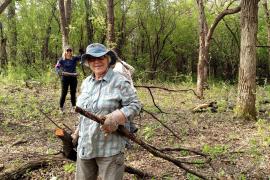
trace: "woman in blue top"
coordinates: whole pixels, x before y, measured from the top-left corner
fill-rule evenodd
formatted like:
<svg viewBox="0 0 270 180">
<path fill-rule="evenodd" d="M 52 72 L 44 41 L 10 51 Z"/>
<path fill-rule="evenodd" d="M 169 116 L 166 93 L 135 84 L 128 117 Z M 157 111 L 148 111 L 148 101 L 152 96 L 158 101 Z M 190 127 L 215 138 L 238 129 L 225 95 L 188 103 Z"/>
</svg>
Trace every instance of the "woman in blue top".
<svg viewBox="0 0 270 180">
<path fill-rule="evenodd" d="M 61 76 L 61 88 L 60 107 L 60 112 L 63 113 L 64 113 L 64 106 L 66 95 L 67 95 L 69 86 L 70 86 L 71 103 L 72 105 L 71 112 L 74 112 L 75 107 L 76 103 L 76 96 L 77 82 L 77 78 L 76 65 L 79 60 L 80 62 L 81 56 L 73 56 L 72 53 L 72 48 L 70 47 L 66 47 L 61 58 L 58 61 L 55 67 L 56 68 L 56 72 Z"/>
</svg>

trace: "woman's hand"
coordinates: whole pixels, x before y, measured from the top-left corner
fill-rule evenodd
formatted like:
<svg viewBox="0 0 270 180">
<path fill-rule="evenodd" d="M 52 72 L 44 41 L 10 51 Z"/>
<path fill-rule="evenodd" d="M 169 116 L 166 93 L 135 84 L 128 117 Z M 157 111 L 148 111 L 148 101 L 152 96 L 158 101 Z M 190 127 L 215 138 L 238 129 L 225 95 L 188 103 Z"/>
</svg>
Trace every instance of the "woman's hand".
<svg viewBox="0 0 270 180">
<path fill-rule="evenodd" d="M 73 145 L 76 147 L 78 142 L 79 134 L 79 127 L 77 127 L 74 133 L 71 134 L 72 140 Z"/>
<path fill-rule="evenodd" d="M 105 116 L 105 120 L 103 125 L 101 127 L 102 131 L 106 134 L 112 133 L 112 132 L 116 131 L 119 125 L 124 125 L 126 121 L 126 117 L 125 116 L 121 111 L 117 109 L 118 110 L 116 110 L 109 114 Z"/>
</svg>

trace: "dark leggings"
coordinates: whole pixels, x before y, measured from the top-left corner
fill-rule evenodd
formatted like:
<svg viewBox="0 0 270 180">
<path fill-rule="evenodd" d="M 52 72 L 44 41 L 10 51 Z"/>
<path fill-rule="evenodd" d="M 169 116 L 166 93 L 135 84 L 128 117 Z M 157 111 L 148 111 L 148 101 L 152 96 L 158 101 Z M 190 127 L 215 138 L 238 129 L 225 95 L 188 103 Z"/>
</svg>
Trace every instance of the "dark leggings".
<svg viewBox="0 0 270 180">
<path fill-rule="evenodd" d="M 63 108 L 65 101 L 66 96 L 68 92 L 68 88 L 70 85 L 70 90 L 71 100 L 72 106 L 75 106 L 76 104 L 76 96 L 77 82 L 77 78 L 75 77 L 62 77 L 61 84 L 62 84 L 62 88 L 60 100 L 60 108 Z"/>
</svg>

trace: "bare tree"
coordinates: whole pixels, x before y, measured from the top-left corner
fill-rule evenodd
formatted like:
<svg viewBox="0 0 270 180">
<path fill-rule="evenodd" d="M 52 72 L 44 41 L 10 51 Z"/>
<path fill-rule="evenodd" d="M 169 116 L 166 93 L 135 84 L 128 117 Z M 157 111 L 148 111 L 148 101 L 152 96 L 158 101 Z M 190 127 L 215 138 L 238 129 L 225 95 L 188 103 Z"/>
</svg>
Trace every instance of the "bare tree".
<svg viewBox="0 0 270 180">
<path fill-rule="evenodd" d="M 258 4 L 259 0 L 241 0 L 241 21 L 240 25 L 241 29 L 241 44 L 240 61 L 238 87 L 238 93 L 236 111 L 236 116 L 241 117 L 252 119 L 256 119 L 256 107 L 255 109 L 256 92 L 256 41 L 258 26 Z"/>
<path fill-rule="evenodd" d="M 220 21 L 227 15 L 236 13 L 240 11 L 241 7 L 239 6 L 233 9 L 228 9 L 231 4 L 231 3 L 227 6 L 228 7 L 217 16 L 212 24 L 208 30 L 208 25 L 205 14 L 204 5 L 204 1 L 202 0 L 196 0 L 198 5 L 199 13 L 199 54 L 197 68 L 197 95 L 202 98 L 203 96 L 203 89 L 205 82 L 206 84 L 207 76 L 207 71 L 208 57 L 210 45 L 210 42 L 215 29 Z"/>
<path fill-rule="evenodd" d="M 60 17 L 60 21 L 62 36 L 62 46 L 63 48 L 69 44 L 69 27 L 71 20 L 71 15 L 72 11 L 71 0 L 60 0 L 58 1 L 59 5 Z"/>
</svg>

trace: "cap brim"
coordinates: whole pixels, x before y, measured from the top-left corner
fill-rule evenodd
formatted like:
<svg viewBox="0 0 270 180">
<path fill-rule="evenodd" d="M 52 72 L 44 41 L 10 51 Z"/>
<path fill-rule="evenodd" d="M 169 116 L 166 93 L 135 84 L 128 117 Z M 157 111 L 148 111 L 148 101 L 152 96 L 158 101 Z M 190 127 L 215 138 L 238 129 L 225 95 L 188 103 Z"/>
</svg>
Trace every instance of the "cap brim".
<svg viewBox="0 0 270 180">
<path fill-rule="evenodd" d="M 85 61 L 90 58 L 95 57 L 99 57 L 103 56 L 107 54 L 111 57 L 111 60 L 110 65 L 114 65 L 116 63 L 117 57 L 115 52 L 111 50 L 108 50 L 110 51 L 99 53 L 83 54 L 81 57 L 81 63 L 86 66 L 88 67 L 88 64 L 85 64 Z"/>
</svg>

